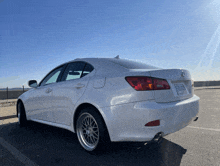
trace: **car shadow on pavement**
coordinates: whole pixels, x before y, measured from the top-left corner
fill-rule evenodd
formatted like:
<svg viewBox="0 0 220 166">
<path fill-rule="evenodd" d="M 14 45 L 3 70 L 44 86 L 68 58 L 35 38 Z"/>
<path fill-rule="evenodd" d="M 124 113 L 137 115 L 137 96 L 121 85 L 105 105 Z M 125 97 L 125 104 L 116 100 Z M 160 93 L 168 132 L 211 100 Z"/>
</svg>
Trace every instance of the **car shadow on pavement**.
<svg viewBox="0 0 220 166">
<path fill-rule="evenodd" d="M 181 162 L 183 156 L 187 150 L 180 146 L 164 138 L 162 140 L 160 144 L 130 143 L 114 143 L 110 144 L 107 148 L 100 151 L 97 154 L 93 155 L 83 150 L 78 142 L 76 134 L 66 130 L 33 122 L 30 122 L 28 126 L 24 128 L 20 128 L 17 123 L 13 123 L 0 126 L 0 134 L 2 138 L 3 138 L 22 153 L 30 159 L 39 165 L 84 165 L 138 165 L 161 166 L 165 165 L 168 166 L 179 166 Z"/>
</svg>

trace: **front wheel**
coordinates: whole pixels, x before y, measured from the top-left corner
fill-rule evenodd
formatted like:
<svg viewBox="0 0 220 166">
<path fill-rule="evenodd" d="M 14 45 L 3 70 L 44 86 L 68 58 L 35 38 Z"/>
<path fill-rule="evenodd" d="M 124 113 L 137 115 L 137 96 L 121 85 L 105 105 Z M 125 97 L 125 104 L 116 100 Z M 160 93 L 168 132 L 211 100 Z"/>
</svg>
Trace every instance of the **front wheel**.
<svg viewBox="0 0 220 166">
<path fill-rule="evenodd" d="M 104 122 L 101 116 L 92 108 L 87 108 L 83 110 L 82 110 L 79 115 L 77 120 L 76 127 L 76 131 L 78 139 L 82 147 L 86 150 L 90 152 L 96 151 L 100 148 L 105 145 L 101 143 L 104 143 L 104 141 L 106 146 L 106 143 L 110 142 L 109 136 Z"/>
<path fill-rule="evenodd" d="M 27 122 L 25 110 L 23 105 L 22 102 L 19 102 L 17 106 L 17 114 L 19 125 L 20 127 L 24 127 L 27 126 Z"/>
</svg>

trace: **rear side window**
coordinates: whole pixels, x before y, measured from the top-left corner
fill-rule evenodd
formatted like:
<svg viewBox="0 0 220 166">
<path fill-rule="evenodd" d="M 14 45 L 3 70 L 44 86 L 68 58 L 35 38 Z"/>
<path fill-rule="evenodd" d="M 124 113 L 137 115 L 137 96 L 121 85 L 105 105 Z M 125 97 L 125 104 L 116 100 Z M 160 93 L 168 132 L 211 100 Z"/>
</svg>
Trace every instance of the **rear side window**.
<svg viewBox="0 0 220 166">
<path fill-rule="evenodd" d="M 83 71 L 83 73 L 81 77 L 83 77 L 93 71 L 94 67 L 93 69 L 93 65 L 92 67 L 91 65 L 87 63 Z"/>
<path fill-rule="evenodd" d="M 160 69 L 157 67 L 155 67 L 141 62 L 129 60 L 123 59 L 109 59 L 109 61 L 110 61 L 124 67 L 128 69 Z"/>
<path fill-rule="evenodd" d="M 83 62 L 75 62 L 68 64 L 68 65 L 65 70 L 61 80 L 64 81 L 76 79 L 78 79 L 85 76 L 86 75 L 93 71 L 93 66 L 87 63 Z"/>
<path fill-rule="evenodd" d="M 82 73 L 85 66 L 85 63 L 83 62 L 74 62 L 69 64 L 68 64 L 67 68 L 65 70 L 63 75 L 62 80 L 63 81 L 71 80 L 81 78 Z"/>
</svg>

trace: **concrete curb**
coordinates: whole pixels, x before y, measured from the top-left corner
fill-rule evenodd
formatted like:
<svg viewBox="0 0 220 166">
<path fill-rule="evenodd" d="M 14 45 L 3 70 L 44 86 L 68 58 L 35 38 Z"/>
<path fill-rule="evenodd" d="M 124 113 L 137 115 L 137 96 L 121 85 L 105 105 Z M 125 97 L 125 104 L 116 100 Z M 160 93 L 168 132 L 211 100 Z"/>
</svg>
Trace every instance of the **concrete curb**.
<svg viewBox="0 0 220 166">
<path fill-rule="evenodd" d="M 5 99 L 7 100 L 0 100 L 0 105 L 1 103 L 12 102 L 17 101 L 17 99 L 7 99 L 9 100 Z"/>
<path fill-rule="evenodd" d="M 3 107 L 12 106 L 16 105 L 17 101 L 17 99 L 10 99 L 6 100 L 0 100 L 0 107 Z"/>
</svg>

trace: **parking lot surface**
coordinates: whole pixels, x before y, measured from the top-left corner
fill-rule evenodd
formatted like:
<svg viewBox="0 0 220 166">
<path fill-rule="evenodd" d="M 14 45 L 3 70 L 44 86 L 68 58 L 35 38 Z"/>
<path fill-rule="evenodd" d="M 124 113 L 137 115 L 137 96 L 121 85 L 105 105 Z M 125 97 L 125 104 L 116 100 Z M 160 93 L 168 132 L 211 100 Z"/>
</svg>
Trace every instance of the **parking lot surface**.
<svg viewBox="0 0 220 166">
<path fill-rule="evenodd" d="M 169 135 L 164 138 L 160 144 L 147 145 L 144 143 L 114 143 L 108 148 L 94 155 L 88 153 L 83 150 L 78 143 L 76 134 L 72 133 L 69 131 L 33 122 L 32 121 L 27 128 L 20 128 L 18 125 L 17 118 L 15 118 L 15 106 L 0 107 L 0 164 L 5 166 L 10 165 L 37 165 L 41 166 L 82 165 L 115 165 L 120 166 L 127 165 L 168 166 L 220 166 L 220 105 L 219 101 L 220 97 L 220 89 L 199 89 L 194 92 L 200 97 L 200 109 L 198 121 L 192 123 L 187 127 L 175 133 Z"/>
</svg>

